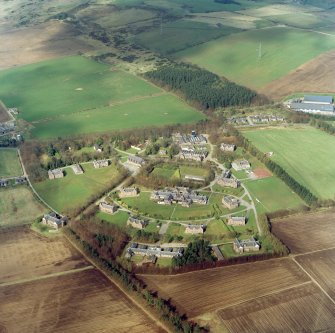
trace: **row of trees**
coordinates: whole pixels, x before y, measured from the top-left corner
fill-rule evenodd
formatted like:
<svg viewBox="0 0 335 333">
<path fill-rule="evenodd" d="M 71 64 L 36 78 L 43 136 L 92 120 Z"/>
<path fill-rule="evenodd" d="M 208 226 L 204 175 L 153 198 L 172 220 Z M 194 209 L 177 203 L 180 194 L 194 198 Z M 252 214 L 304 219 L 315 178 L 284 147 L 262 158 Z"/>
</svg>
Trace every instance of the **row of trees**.
<svg viewBox="0 0 335 333">
<path fill-rule="evenodd" d="M 154 311 L 177 332 L 190 333 L 204 333 L 209 331 L 199 326 L 196 322 L 189 321 L 185 315 L 181 315 L 170 302 L 162 298 L 155 292 L 148 290 L 141 280 L 140 280 L 133 274 L 124 268 L 115 260 L 115 257 L 120 251 L 116 248 L 123 249 L 123 244 L 126 237 L 123 233 L 114 226 L 108 225 L 100 225 L 93 221 L 84 221 L 86 222 L 71 224 L 69 229 L 64 230 L 69 237 L 83 248 L 85 252 L 94 257 L 96 262 L 114 278 L 121 282 L 132 294 L 144 300 L 149 308 Z"/>
<path fill-rule="evenodd" d="M 219 76 L 206 70 L 193 66 L 185 64 L 174 64 L 162 67 L 157 70 L 148 72 L 144 75 L 149 79 L 152 80 L 155 84 L 168 87 L 173 90 L 181 92 L 182 94 L 188 101 L 197 103 L 202 109 L 218 109 L 216 108 L 238 105 L 251 105 L 253 98 L 257 95 L 254 91 L 236 84 L 225 79 L 220 78 Z"/>
</svg>

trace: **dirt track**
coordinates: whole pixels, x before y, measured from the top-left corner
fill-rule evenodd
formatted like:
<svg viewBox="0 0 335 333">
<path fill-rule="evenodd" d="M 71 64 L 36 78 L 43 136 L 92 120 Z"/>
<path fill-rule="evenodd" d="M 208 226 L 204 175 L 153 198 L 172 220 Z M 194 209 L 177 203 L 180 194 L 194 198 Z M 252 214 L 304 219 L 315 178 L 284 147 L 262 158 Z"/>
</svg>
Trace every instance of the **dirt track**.
<svg viewBox="0 0 335 333">
<path fill-rule="evenodd" d="M 314 59 L 302 65 L 292 72 L 285 76 L 268 84 L 259 91 L 269 97 L 275 100 L 280 100 L 289 95 L 299 92 L 308 92 L 331 93 L 335 93 L 335 51 L 331 51 L 321 55 Z"/>
</svg>

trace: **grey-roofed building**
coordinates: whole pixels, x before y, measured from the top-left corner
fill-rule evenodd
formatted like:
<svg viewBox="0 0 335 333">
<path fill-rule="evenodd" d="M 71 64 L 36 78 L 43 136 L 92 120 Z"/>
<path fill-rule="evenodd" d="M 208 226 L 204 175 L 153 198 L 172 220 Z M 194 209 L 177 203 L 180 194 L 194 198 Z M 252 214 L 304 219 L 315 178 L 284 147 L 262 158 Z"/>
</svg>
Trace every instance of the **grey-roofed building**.
<svg viewBox="0 0 335 333">
<path fill-rule="evenodd" d="M 26 177 L 22 176 L 20 177 L 16 177 L 15 180 L 15 185 L 19 185 L 27 183 L 27 181 Z"/>
<path fill-rule="evenodd" d="M 200 176 L 190 175 L 185 175 L 184 178 L 186 180 L 196 181 L 203 182 L 205 181 L 205 178 Z"/>
<path fill-rule="evenodd" d="M 148 222 L 147 221 L 130 216 L 128 219 L 127 224 L 128 225 L 134 228 L 139 229 L 144 229 L 148 224 Z"/>
<path fill-rule="evenodd" d="M 228 225 L 237 226 L 242 226 L 246 224 L 246 219 L 247 218 L 243 217 L 232 216 L 228 218 Z"/>
<path fill-rule="evenodd" d="M 332 104 L 333 102 L 333 97 L 329 95 L 322 96 L 320 95 L 305 95 L 303 101 L 304 103 L 319 104 Z"/>
<path fill-rule="evenodd" d="M 229 178 L 223 177 L 218 179 L 217 183 L 222 186 L 234 188 L 238 188 L 240 186 L 240 182 L 237 179 L 233 178 Z"/>
<path fill-rule="evenodd" d="M 104 160 L 94 160 L 93 163 L 94 168 L 99 169 L 99 168 L 108 167 L 109 163 L 110 162 L 106 159 Z"/>
<path fill-rule="evenodd" d="M 204 232 L 204 226 L 202 225 L 192 225 L 190 224 L 186 227 L 185 232 L 187 234 L 203 234 Z"/>
<path fill-rule="evenodd" d="M 48 175 L 49 179 L 56 179 L 63 178 L 64 176 L 63 171 L 60 169 L 53 169 L 48 171 Z"/>
<path fill-rule="evenodd" d="M 334 114 L 334 106 L 331 104 L 325 104 L 307 103 L 298 102 L 296 103 L 292 103 L 288 106 L 293 110 L 298 111 L 309 113 Z"/>
<path fill-rule="evenodd" d="M 248 252 L 259 251 L 260 249 L 260 243 L 253 238 L 246 240 L 241 240 L 235 239 L 233 246 L 234 251 L 238 253 Z"/>
<path fill-rule="evenodd" d="M 133 197 L 137 196 L 139 193 L 139 189 L 135 187 L 131 187 L 127 188 L 122 188 L 119 193 L 119 196 L 120 198 Z"/>
<path fill-rule="evenodd" d="M 247 160 L 243 160 L 243 159 L 241 160 L 236 160 L 232 162 L 232 167 L 237 171 L 250 169 L 250 164 Z"/>
<path fill-rule="evenodd" d="M 71 167 L 73 171 L 76 175 L 83 174 L 84 172 L 84 171 L 80 164 L 75 164 L 71 166 Z"/>
<path fill-rule="evenodd" d="M 135 254 L 145 256 L 151 256 L 153 255 L 157 257 L 163 257 L 172 258 L 178 256 L 182 256 L 184 249 L 182 248 L 163 248 L 156 246 L 141 244 L 132 243 L 128 249 L 127 252 L 131 254 Z"/>
<path fill-rule="evenodd" d="M 9 182 L 7 181 L 9 180 L 6 180 L 0 179 L 0 187 L 7 187 Z"/>
<path fill-rule="evenodd" d="M 52 213 L 46 214 L 44 215 L 42 219 L 42 223 L 51 227 L 55 229 L 58 229 L 66 225 L 67 223 L 67 218 L 59 215 L 54 212 L 50 212 Z"/>
<path fill-rule="evenodd" d="M 127 162 L 138 166 L 141 166 L 145 164 L 145 160 L 142 158 L 138 156 L 133 156 L 133 155 L 128 157 Z"/>
<path fill-rule="evenodd" d="M 108 214 L 114 214 L 117 210 L 118 207 L 116 205 L 108 204 L 104 202 L 101 202 L 99 205 L 99 207 L 100 211 L 104 212 Z"/>
<path fill-rule="evenodd" d="M 222 200 L 222 202 L 226 207 L 230 209 L 234 209 L 238 207 L 239 205 L 239 200 L 236 198 L 232 196 L 224 196 Z"/>
</svg>

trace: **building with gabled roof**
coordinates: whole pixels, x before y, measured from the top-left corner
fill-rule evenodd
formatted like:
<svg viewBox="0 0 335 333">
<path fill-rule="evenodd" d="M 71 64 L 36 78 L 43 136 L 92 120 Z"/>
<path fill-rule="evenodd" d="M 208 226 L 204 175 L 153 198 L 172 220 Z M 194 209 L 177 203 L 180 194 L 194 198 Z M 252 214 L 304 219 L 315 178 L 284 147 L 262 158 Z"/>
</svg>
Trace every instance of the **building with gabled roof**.
<svg viewBox="0 0 335 333">
<path fill-rule="evenodd" d="M 48 225 L 49 226 L 55 229 L 58 229 L 66 225 L 67 223 L 67 218 L 63 216 L 59 215 L 54 212 L 50 212 L 52 213 L 46 214 L 44 215 L 42 219 L 42 224 Z"/>
<path fill-rule="evenodd" d="M 196 225 L 188 224 L 188 225 L 185 229 L 185 233 L 188 234 L 203 234 L 204 232 L 204 226 L 202 225 Z"/>
<path fill-rule="evenodd" d="M 257 241 L 252 237 L 252 238 L 245 240 L 241 240 L 235 239 L 234 243 L 233 244 L 233 248 L 236 253 L 252 252 L 261 250 L 260 249 L 260 243 Z"/>
<path fill-rule="evenodd" d="M 222 200 L 223 205 L 230 209 L 234 209 L 238 207 L 239 205 L 239 200 L 236 198 L 232 196 L 224 196 Z"/>
<path fill-rule="evenodd" d="M 234 144 L 221 143 L 220 148 L 221 151 L 228 152 L 234 152 L 236 149 L 236 145 Z"/>
<path fill-rule="evenodd" d="M 231 216 L 228 219 L 228 225 L 237 226 L 244 226 L 246 223 L 246 219 L 245 217 Z"/>
<path fill-rule="evenodd" d="M 148 221 L 143 220 L 132 216 L 128 217 L 127 226 L 130 226 L 137 229 L 143 229 L 148 225 Z"/>
<path fill-rule="evenodd" d="M 84 171 L 80 164 L 75 164 L 71 166 L 71 167 L 73 171 L 76 175 L 79 175 L 84 173 Z"/>
<path fill-rule="evenodd" d="M 100 202 L 99 207 L 100 211 L 108 214 L 113 214 L 117 211 L 118 207 L 118 206 L 112 204 L 108 204 L 104 202 Z"/>
<path fill-rule="evenodd" d="M 54 169 L 52 170 L 48 170 L 48 175 L 49 179 L 56 179 L 63 178 L 64 176 L 63 170 L 61 169 Z"/>
<path fill-rule="evenodd" d="M 129 155 L 131 156 L 128 156 L 127 163 L 129 163 L 133 164 L 137 166 L 141 166 L 145 164 L 145 160 L 142 158 L 138 156 L 133 155 Z"/>
<path fill-rule="evenodd" d="M 229 178 L 223 177 L 225 178 L 219 178 L 217 182 L 220 185 L 225 187 L 238 188 L 240 186 L 240 182 L 237 179 L 233 178 Z"/>
<path fill-rule="evenodd" d="M 243 159 L 239 160 L 236 160 L 232 162 L 232 167 L 237 171 L 246 170 L 251 168 L 250 164 L 247 160 Z"/>
<path fill-rule="evenodd" d="M 119 192 L 119 196 L 120 198 L 135 197 L 139 195 L 139 189 L 135 187 L 130 187 L 126 188 L 121 188 L 121 190 Z"/>
<path fill-rule="evenodd" d="M 109 162 L 106 158 L 105 160 L 94 160 L 93 163 L 94 168 L 98 169 L 100 168 L 107 167 L 109 166 Z"/>
</svg>

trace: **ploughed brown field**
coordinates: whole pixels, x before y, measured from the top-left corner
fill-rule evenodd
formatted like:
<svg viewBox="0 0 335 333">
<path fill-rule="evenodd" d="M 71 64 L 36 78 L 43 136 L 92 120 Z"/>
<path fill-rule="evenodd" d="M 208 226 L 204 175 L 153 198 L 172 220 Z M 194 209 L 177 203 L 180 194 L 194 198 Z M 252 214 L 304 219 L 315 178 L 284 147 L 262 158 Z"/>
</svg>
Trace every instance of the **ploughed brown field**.
<svg viewBox="0 0 335 333">
<path fill-rule="evenodd" d="M 329 250 L 321 251 L 309 254 L 296 256 L 295 259 L 298 263 L 302 265 L 303 267 L 335 301 L 335 249 Z"/>
<path fill-rule="evenodd" d="M 0 332 L 20 333 L 27 332 L 43 333 L 49 332 L 58 333 L 110 333 L 114 332 L 151 333 L 160 333 L 164 332 L 140 309 L 136 306 L 107 279 L 98 271 L 94 269 L 89 269 L 84 271 L 8 286 L 0 286 Z"/>
<path fill-rule="evenodd" d="M 62 238 L 58 237 L 54 239 L 43 237 L 32 231 L 27 227 L 17 227 L 19 228 L 3 229 L 0 230 L 0 284 L 6 282 L 33 278 L 37 276 L 52 274 L 56 273 L 84 267 L 89 265 L 87 261 Z"/>
<path fill-rule="evenodd" d="M 271 221 L 272 225 L 272 231 L 279 239 L 283 241 L 293 254 L 309 252 L 330 248 L 334 246 L 335 225 L 334 221 L 335 217 L 335 210 L 329 210 L 329 211 L 288 217 Z"/>
<path fill-rule="evenodd" d="M 266 296 L 224 309 L 217 313 L 230 332 L 253 332 L 258 333 L 281 332 L 285 333 L 308 332 L 334 332 L 335 322 L 335 306 L 313 283 L 309 282 L 304 285 Z"/>
<path fill-rule="evenodd" d="M 171 298 L 173 303 L 182 313 L 186 313 L 191 318 L 226 307 L 241 302 L 253 299 L 281 289 L 294 286 L 310 280 L 307 276 L 290 258 L 281 259 L 238 265 L 194 272 L 173 276 L 166 276 L 142 275 L 141 277 L 150 288 L 159 292 L 159 294 L 165 298 Z"/>
<path fill-rule="evenodd" d="M 287 75 L 270 83 L 261 89 L 260 92 L 275 100 L 280 100 L 289 95 L 299 92 L 333 93 L 335 89 L 335 82 L 334 78 L 335 72 L 335 51 L 331 51 L 321 55 L 314 59 L 302 65 Z"/>
</svg>

